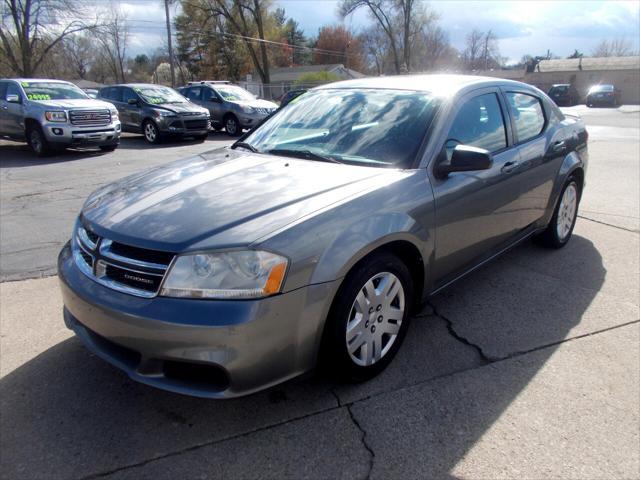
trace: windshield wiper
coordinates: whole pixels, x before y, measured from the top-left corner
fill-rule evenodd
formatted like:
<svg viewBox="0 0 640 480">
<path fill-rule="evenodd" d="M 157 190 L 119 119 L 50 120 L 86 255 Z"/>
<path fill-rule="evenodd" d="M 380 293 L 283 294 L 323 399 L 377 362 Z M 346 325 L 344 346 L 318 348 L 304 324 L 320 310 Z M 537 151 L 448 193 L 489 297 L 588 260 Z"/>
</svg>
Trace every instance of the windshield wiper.
<svg viewBox="0 0 640 480">
<path fill-rule="evenodd" d="M 301 158 L 309 160 L 314 160 L 341 164 L 342 162 L 332 157 L 323 155 L 307 150 L 277 149 L 273 149 L 266 152 L 270 154 L 284 156 L 288 156 L 296 158 Z"/>
<path fill-rule="evenodd" d="M 235 148 L 240 147 L 248 150 L 254 153 L 262 153 L 252 145 L 248 143 L 241 141 L 239 141 L 234 143 L 231 147 L 233 149 L 237 149 Z"/>
</svg>

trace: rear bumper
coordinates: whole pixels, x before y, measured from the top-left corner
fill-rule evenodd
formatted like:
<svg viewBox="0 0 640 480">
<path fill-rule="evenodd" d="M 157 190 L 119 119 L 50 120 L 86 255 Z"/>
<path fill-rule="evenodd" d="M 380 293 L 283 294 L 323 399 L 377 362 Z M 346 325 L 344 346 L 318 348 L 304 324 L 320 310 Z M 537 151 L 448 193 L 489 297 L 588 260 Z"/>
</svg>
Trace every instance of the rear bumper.
<svg viewBox="0 0 640 480">
<path fill-rule="evenodd" d="M 315 366 L 322 328 L 338 282 L 310 286 L 261 300 L 227 301 L 183 299 L 159 297 L 147 299 L 117 292 L 99 284 L 79 271 L 67 244 L 60 254 L 58 262 L 59 277 L 65 307 L 64 314 L 65 323 L 91 351 L 127 373 L 134 380 L 163 389 L 189 395 L 211 398 L 229 398 L 249 394 L 282 382 L 306 372 Z"/>
</svg>

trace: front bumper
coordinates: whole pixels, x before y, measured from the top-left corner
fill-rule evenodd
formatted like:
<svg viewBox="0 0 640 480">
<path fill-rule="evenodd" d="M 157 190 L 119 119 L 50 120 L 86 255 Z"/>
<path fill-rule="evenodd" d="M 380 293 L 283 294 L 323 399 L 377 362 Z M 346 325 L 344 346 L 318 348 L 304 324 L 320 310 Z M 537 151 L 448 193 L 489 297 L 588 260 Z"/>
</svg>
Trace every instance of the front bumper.
<svg viewBox="0 0 640 480">
<path fill-rule="evenodd" d="M 270 114 L 263 114 L 259 113 L 249 114 L 241 113 L 237 115 L 242 128 L 248 129 L 252 128 L 266 118 Z"/>
<path fill-rule="evenodd" d="M 229 398 L 253 393 L 302 374 L 315 366 L 322 328 L 339 281 L 305 287 L 294 291 L 260 300 L 202 300 L 159 297 L 147 299 L 116 292 L 88 278 L 77 268 L 68 243 L 61 252 L 58 261 L 58 269 L 64 303 L 64 322 L 92 352 L 124 371 L 134 380 L 163 389 L 189 395 L 211 398 Z"/>
<path fill-rule="evenodd" d="M 43 125 L 43 131 L 49 143 L 61 146 L 90 146 L 115 145 L 119 144 L 121 132 L 121 125 L 120 121 L 113 121 L 109 125 L 93 127 L 79 127 L 68 123 L 46 122 Z"/>
<path fill-rule="evenodd" d="M 201 116 L 203 117 L 193 116 L 183 117 L 179 116 L 177 117 L 162 117 L 156 120 L 159 130 L 164 134 L 184 136 L 203 136 L 208 134 L 211 128 L 211 123 L 209 117 Z"/>
</svg>

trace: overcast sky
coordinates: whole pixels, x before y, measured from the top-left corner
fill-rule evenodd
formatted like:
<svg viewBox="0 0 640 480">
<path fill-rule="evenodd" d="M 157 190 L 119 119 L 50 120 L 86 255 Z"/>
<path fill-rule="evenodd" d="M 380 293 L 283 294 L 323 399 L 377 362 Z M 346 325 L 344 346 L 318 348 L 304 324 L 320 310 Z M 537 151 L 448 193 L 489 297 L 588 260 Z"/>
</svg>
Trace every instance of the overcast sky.
<svg viewBox="0 0 640 480">
<path fill-rule="evenodd" d="M 428 2 L 429 7 L 440 14 L 440 25 L 449 33 L 451 44 L 460 49 L 464 48 L 465 35 L 474 28 L 485 31 L 490 29 L 498 36 L 501 54 L 514 63 L 525 54 L 542 55 L 549 49 L 554 55 L 567 56 L 576 49 L 588 55 L 600 40 L 623 37 L 631 41 L 635 50 L 640 49 L 640 4 L 637 0 L 625 1 L 600 0 L 584 1 L 485 1 L 449 0 Z M 329 24 L 343 23 L 357 33 L 371 21 L 364 9 L 342 21 L 337 14 L 338 0 L 275 0 L 275 4 L 284 8 L 288 16 L 295 19 L 308 36 L 316 35 L 320 27 Z M 109 0 L 120 4 L 127 13 L 133 27 L 130 52 L 134 54 L 148 51 L 166 44 L 164 29 L 164 10 L 162 0 Z M 173 6 L 171 14 L 177 13 L 178 7 Z"/>
</svg>

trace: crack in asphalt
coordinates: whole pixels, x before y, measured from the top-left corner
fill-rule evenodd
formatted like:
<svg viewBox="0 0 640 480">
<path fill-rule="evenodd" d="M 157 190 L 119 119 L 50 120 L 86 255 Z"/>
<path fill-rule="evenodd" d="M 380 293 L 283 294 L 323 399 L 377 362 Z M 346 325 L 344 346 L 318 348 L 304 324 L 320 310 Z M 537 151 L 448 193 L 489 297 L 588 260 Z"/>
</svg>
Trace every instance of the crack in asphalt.
<svg viewBox="0 0 640 480">
<path fill-rule="evenodd" d="M 353 401 L 343 405 L 334 389 L 330 387 L 329 392 L 337 399 L 337 405 L 252 430 L 218 439 L 189 446 L 180 450 L 163 454 L 144 460 L 112 469 L 107 471 L 94 473 L 80 478 L 80 480 L 91 480 L 108 476 L 118 472 L 147 465 L 155 461 L 173 457 L 209 446 L 245 437 L 312 417 L 318 415 L 346 408 L 354 424 L 362 434 L 361 442 L 370 455 L 370 467 L 366 479 L 370 476 L 374 463 L 375 453 L 371 447 L 366 441 L 366 431 L 355 418 L 351 409 L 354 405 L 389 393 L 393 391 L 401 391 L 445 378 L 450 377 L 486 366 L 485 364 L 441 375 L 400 387 L 394 390 L 384 390 Z M 592 336 L 634 324 L 640 323 L 639 319 L 614 326 L 554 342 L 525 351 L 512 353 L 508 356 L 489 361 L 489 363 L 499 362 L 548 348 L 563 343 Z M 433 314 L 444 320 L 443 316 Z"/>
<path fill-rule="evenodd" d="M 367 435 L 366 431 L 360 424 L 353 413 L 352 408 L 353 403 L 346 406 L 348 412 L 352 422 L 359 431 L 361 435 L 360 439 L 362 446 L 366 449 L 369 454 L 369 465 L 367 473 L 364 478 L 366 480 L 370 478 L 374 466 L 375 460 L 375 453 L 370 445 L 368 444 L 366 439 Z"/>
<path fill-rule="evenodd" d="M 491 357 L 485 353 L 480 345 L 475 344 L 455 331 L 453 323 L 450 319 L 438 312 L 438 310 L 433 303 L 427 301 L 427 305 L 430 306 L 433 311 L 433 315 L 445 321 L 449 334 L 460 342 L 474 349 L 480 357 L 480 366 L 486 365 L 500 359 Z"/>
<path fill-rule="evenodd" d="M 607 226 L 617 229 L 632 233 L 639 233 L 640 231 L 640 230 L 628 228 L 616 225 L 602 221 L 580 215 L 578 215 L 578 219 L 579 218 L 596 223 Z"/>
</svg>

